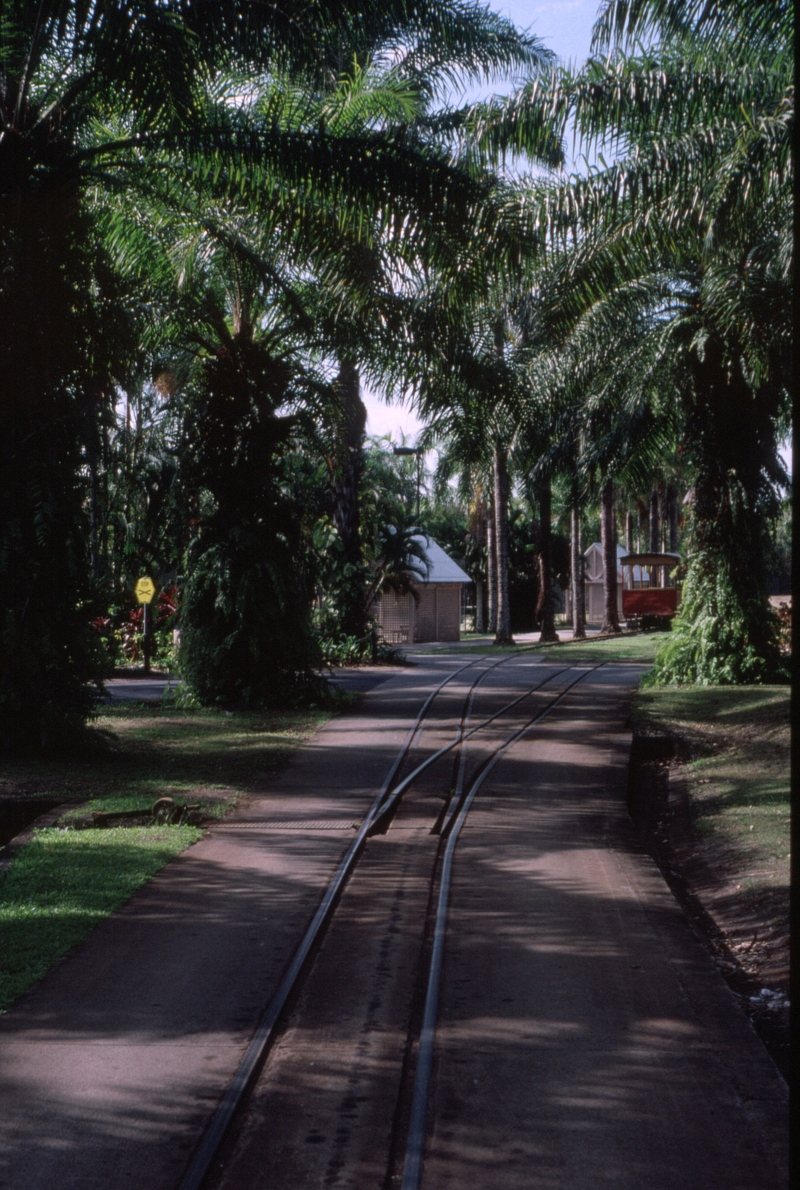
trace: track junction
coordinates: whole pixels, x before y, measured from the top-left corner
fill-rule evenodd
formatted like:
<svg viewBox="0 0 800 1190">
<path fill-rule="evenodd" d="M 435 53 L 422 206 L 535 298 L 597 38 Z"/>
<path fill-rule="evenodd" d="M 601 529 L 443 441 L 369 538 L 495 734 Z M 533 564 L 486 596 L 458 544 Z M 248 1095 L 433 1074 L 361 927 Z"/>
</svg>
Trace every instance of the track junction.
<svg viewBox="0 0 800 1190">
<path fill-rule="evenodd" d="M 15 1008 L 0 1028 L 4 1058 L 0 1094 L 19 1091 L 3 1139 L 0 1185 L 31 1190 L 57 1180 L 61 1186 L 164 1190 L 298 1190 L 305 1187 L 550 1190 L 593 1186 L 761 1190 L 785 1185 L 785 1087 L 636 839 L 625 812 L 626 709 L 641 670 L 633 665 L 552 665 L 535 652 L 501 656 L 434 657 L 372 690 L 360 713 L 336 720 L 316 736 L 277 782 L 163 872 Z"/>
</svg>

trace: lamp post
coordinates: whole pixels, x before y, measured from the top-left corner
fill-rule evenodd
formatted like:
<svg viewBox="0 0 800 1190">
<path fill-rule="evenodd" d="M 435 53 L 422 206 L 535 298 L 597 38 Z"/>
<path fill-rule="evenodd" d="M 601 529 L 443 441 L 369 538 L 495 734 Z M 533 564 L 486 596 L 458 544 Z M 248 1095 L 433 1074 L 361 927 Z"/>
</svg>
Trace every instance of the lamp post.
<svg viewBox="0 0 800 1190">
<path fill-rule="evenodd" d="M 393 452 L 395 456 L 416 456 L 417 462 L 416 473 L 416 519 L 419 520 L 420 506 L 421 463 L 421 458 L 425 448 L 419 447 L 414 448 L 403 446 L 393 446 Z"/>
</svg>

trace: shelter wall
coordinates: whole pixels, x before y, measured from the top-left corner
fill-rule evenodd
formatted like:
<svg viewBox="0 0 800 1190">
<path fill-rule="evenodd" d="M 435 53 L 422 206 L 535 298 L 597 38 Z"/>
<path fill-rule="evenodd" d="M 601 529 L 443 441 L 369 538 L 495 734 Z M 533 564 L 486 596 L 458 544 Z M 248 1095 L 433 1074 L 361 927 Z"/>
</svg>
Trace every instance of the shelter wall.
<svg viewBox="0 0 800 1190">
<path fill-rule="evenodd" d="M 428 584 L 417 589 L 420 599 L 415 611 L 414 641 L 418 643 L 436 641 L 456 641 L 460 639 L 460 606 L 461 584 Z"/>
<path fill-rule="evenodd" d="M 602 583 L 586 581 L 585 586 L 585 603 L 587 623 L 602 623 L 604 616 L 604 596 Z M 618 615 L 623 616 L 622 595 L 622 579 L 618 574 L 617 597 Z M 572 591 L 571 586 L 565 594 L 565 615 L 569 618 L 572 614 Z"/>
<path fill-rule="evenodd" d="M 389 644 L 416 643 L 440 641 L 458 641 L 460 637 L 461 607 L 461 583 L 424 584 L 416 588 L 419 599 L 418 604 L 411 595 L 398 595 L 393 592 L 385 592 L 376 606 L 376 619 L 382 636 Z"/>
<path fill-rule="evenodd" d="M 413 639 L 414 610 L 412 597 L 408 594 L 400 595 L 391 590 L 383 593 L 376 606 L 376 618 L 380 632 L 384 640 L 390 644 L 398 644 L 407 643 Z"/>
</svg>

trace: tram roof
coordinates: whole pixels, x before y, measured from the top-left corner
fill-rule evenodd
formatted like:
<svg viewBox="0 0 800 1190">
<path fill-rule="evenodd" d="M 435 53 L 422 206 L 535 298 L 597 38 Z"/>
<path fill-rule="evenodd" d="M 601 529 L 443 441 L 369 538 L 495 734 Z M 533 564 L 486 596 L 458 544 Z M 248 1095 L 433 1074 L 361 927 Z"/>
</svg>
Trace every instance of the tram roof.
<svg viewBox="0 0 800 1190">
<path fill-rule="evenodd" d="M 635 553 L 623 555 L 619 560 L 619 564 L 625 566 L 653 567 L 660 566 L 676 566 L 683 560 L 679 553 L 659 553 L 649 552 L 647 553 Z"/>
</svg>

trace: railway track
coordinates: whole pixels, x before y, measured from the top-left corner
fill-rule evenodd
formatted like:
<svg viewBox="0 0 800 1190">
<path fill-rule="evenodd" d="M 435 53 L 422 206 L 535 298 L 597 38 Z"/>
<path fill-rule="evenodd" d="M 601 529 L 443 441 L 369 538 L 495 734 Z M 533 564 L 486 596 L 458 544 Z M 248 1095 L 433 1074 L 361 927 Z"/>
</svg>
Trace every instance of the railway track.
<svg viewBox="0 0 800 1190">
<path fill-rule="evenodd" d="M 454 854 L 471 806 L 495 766 L 515 744 L 600 666 L 545 666 L 538 657 L 518 653 L 495 660 L 480 656 L 450 671 L 426 697 L 368 811 L 343 856 L 226 1091 L 179 1184 L 178 1190 L 208 1190 L 212 1187 L 248 1190 L 253 1163 L 261 1168 L 255 1185 L 271 1190 L 295 1184 L 286 1163 L 240 1154 L 247 1147 L 260 1152 L 258 1135 L 272 1115 L 279 1094 L 270 1084 L 273 1051 L 289 1016 L 302 1018 L 318 993 L 306 984 L 324 940 L 336 948 L 337 910 L 346 888 L 354 891 L 360 880 L 375 889 L 373 921 L 376 961 L 365 984 L 380 990 L 353 1012 L 363 1030 L 392 1033 L 391 1055 L 371 1062 L 390 1071 L 381 1075 L 383 1154 L 377 1151 L 349 1184 L 419 1190 L 423 1165 L 438 1008 Z M 307 1184 L 334 1186 L 347 1163 L 352 1121 L 369 1110 L 352 1106 L 358 1097 L 345 1096 L 326 1163 L 317 1158 L 317 1180 Z M 404 990 L 386 1021 L 375 1026 L 373 1005 L 389 994 L 380 971 L 391 968 L 399 934 L 414 961 L 396 964 L 395 980 Z M 332 985 L 348 977 L 319 973 L 322 998 L 329 997 Z M 364 1066 L 369 1043 L 362 1040 L 347 1042 L 358 1060 Z M 415 910 L 403 909 L 404 892 L 391 890 L 413 887 Z M 326 1134 L 312 1128 L 305 1138 L 309 1145 L 326 1143 Z M 350 948 L 363 949 L 363 935 L 351 928 Z M 289 1135 L 290 1124 L 275 1111 L 277 1128 Z M 292 1065 L 291 1046 L 288 1042 L 280 1061 Z M 380 844 L 398 839 L 398 845 L 381 852 Z M 363 1126 L 372 1136 L 375 1120 Z"/>
</svg>

